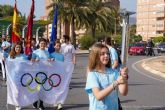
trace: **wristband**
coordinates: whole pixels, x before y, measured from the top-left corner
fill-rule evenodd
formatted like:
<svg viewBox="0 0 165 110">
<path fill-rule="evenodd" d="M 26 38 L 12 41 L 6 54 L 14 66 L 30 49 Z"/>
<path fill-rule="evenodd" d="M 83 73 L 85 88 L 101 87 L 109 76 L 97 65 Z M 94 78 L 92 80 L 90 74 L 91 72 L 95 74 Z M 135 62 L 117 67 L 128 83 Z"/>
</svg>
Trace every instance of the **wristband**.
<svg viewBox="0 0 165 110">
<path fill-rule="evenodd" d="M 112 86 L 113 84 L 113 86 L 114 91 L 119 84 L 118 81 L 113 81 Z"/>
</svg>

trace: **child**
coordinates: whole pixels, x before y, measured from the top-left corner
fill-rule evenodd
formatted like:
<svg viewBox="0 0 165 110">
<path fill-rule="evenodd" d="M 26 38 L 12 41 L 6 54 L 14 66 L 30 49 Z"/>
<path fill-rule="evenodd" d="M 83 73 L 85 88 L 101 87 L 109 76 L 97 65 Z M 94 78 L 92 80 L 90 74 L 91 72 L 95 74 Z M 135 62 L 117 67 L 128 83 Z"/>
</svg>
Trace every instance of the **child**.
<svg viewBox="0 0 165 110">
<path fill-rule="evenodd" d="M 10 59 L 23 60 L 28 60 L 27 56 L 24 54 L 23 50 L 22 43 L 19 42 L 15 44 L 10 53 L 9 56 Z M 16 106 L 16 110 L 21 110 L 22 108 L 20 106 Z"/>
<path fill-rule="evenodd" d="M 55 52 L 51 53 L 50 57 L 58 61 L 60 61 L 64 62 L 64 56 L 61 52 L 60 54 L 61 44 L 59 40 L 56 40 L 55 42 L 54 49 L 55 47 Z"/>
<path fill-rule="evenodd" d="M 8 58 L 9 57 L 11 59 L 25 60 L 28 60 L 27 56 L 24 54 L 23 47 L 21 42 L 17 42 L 19 43 L 16 43 L 9 54 Z"/>
<path fill-rule="evenodd" d="M 55 47 L 55 52 L 51 53 L 50 57 L 51 55 L 51 59 L 52 58 L 56 60 L 57 61 L 65 62 L 64 61 L 64 56 L 61 52 L 60 54 L 61 45 L 60 41 L 57 39 L 55 42 L 54 49 Z M 57 110 L 62 110 L 63 106 L 62 107 L 63 102 L 59 103 L 57 105 Z"/>
<path fill-rule="evenodd" d="M 89 110 L 118 110 L 118 90 L 121 95 L 126 95 L 128 91 L 128 86 L 126 76 L 127 78 L 127 68 L 125 68 L 121 69 L 121 73 L 118 73 L 118 71 L 111 68 L 110 65 L 111 65 L 110 63 L 109 48 L 104 45 L 100 43 L 98 43 L 93 45 L 89 58 L 88 69 L 87 80 L 85 89 L 88 95 L 89 99 Z"/>
<path fill-rule="evenodd" d="M 31 58 L 32 62 L 33 62 L 41 60 L 46 60 L 51 61 L 50 55 L 48 51 L 49 50 L 46 50 L 47 43 L 46 39 L 42 38 L 39 40 L 39 49 L 38 49 L 34 51 L 33 50 L 32 56 L 32 60 Z M 41 100 L 40 99 L 39 110 L 44 110 L 45 108 L 43 104 L 43 101 Z M 37 108 L 37 104 L 38 102 L 37 100 L 34 104 L 33 102 L 33 107 L 36 108 Z"/>
<path fill-rule="evenodd" d="M 32 55 L 32 59 L 31 60 L 33 61 L 46 60 L 50 61 L 50 55 L 47 49 L 46 50 L 47 43 L 46 39 L 42 38 L 39 40 L 39 49 L 33 51 Z"/>
</svg>

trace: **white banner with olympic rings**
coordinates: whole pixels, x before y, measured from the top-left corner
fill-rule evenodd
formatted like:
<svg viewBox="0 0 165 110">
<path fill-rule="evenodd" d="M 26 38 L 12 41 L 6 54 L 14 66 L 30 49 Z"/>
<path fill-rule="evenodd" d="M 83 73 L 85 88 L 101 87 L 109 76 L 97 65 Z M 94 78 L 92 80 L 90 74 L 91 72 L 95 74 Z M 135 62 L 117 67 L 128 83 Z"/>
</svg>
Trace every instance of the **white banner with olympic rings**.
<svg viewBox="0 0 165 110">
<path fill-rule="evenodd" d="M 68 89 L 72 74 L 74 67 L 75 66 L 71 63 L 66 63 L 55 61 L 51 62 L 45 61 L 41 61 L 33 63 L 30 61 L 7 60 L 6 60 L 5 63 L 6 67 L 7 81 L 7 104 L 9 104 L 17 106 L 27 106 L 38 100 L 42 100 L 46 103 L 51 104 L 64 103 L 68 93 Z"/>
</svg>

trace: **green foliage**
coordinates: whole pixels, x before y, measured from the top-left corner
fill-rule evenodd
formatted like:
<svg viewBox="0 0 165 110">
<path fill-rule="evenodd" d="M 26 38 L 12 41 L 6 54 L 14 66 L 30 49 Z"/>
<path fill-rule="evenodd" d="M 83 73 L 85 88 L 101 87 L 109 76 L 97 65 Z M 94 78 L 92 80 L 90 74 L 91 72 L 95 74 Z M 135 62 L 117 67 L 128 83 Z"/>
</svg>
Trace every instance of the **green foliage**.
<svg viewBox="0 0 165 110">
<path fill-rule="evenodd" d="M 130 37 L 130 43 L 133 43 L 142 41 L 142 36 L 140 35 L 133 35 L 131 36 Z"/>
<path fill-rule="evenodd" d="M 79 41 L 81 46 L 81 49 L 87 49 L 91 46 L 92 46 L 95 41 L 93 37 L 89 36 L 83 36 L 85 37 L 81 37 Z"/>
<path fill-rule="evenodd" d="M 165 36 L 161 36 L 153 38 L 154 43 L 165 42 Z"/>
<path fill-rule="evenodd" d="M 95 41 L 99 41 L 104 40 L 104 38 L 110 35 L 109 33 L 103 32 L 97 32 L 95 37 Z"/>
<path fill-rule="evenodd" d="M 13 12 L 14 8 L 12 6 L 8 5 L 0 5 L 0 17 L 12 16 L 13 14 Z"/>
<path fill-rule="evenodd" d="M 122 39 L 121 35 L 115 35 L 117 36 L 113 36 L 112 39 L 114 43 L 120 45 L 122 43 Z"/>
</svg>

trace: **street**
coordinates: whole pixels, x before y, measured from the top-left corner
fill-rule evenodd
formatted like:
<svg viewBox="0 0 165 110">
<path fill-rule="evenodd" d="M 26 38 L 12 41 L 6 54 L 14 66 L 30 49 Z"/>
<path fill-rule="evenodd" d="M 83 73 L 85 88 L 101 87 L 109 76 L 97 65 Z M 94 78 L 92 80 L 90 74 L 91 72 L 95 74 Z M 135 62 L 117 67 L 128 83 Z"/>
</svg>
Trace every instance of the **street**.
<svg viewBox="0 0 165 110">
<path fill-rule="evenodd" d="M 141 67 L 141 63 L 140 60 L 147 58 L 149 58 L 145 56 L 129 56 L 128 64 L 129 72 L 129 92 L 127 96 L 122 96 L 120 97 L 122 105 L 124 109 L 125 110 L 165 110 L 165 100 L 164 96 L 165 90 L 165 82 L 163 78 L 154 75 L 145 70 Z M 64 108 L 66 110 L 88 110 L 88 99 L 87 94 L 86 94 L 84 89 L 85 85 L 86 69 L 88 58 L 88 54 L 80 54 L 78 55 L 77 56 L 77 61 L 70 86 L 72 87 L 69 92 Z M 1 80 L 0 83 L 0 110 L 6 110 L 6 87 L 4 81 Z M 46 110 L 55 110 L 52 105 L 45 105 L 48 106 Z M 23 109 L 24 110 L 34 110 L 36 109 L 32 109 L 32 106 L 28 106 L 27 108 Z M 14 110 L 14 106 L 10 105 L 8 110 Z M 135 62 L 140 61 L 137 63 Z"/>
</svg>

